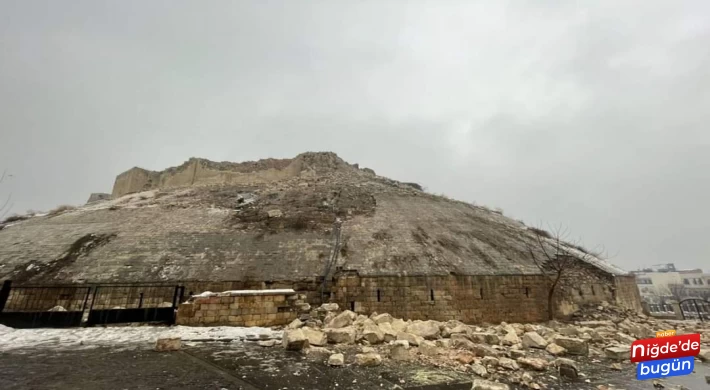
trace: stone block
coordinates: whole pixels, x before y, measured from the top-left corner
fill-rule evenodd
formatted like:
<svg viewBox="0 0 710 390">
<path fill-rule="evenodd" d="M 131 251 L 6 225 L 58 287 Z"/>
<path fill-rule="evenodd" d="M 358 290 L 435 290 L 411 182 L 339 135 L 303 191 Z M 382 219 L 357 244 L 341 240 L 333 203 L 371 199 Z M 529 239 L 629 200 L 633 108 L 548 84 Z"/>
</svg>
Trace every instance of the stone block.
<svg viewBox="0 0 710 390">
<path fill-rule="evenodd" d="M 175 351 L 180 350 L 181 346 L 181 338 L 159 338 L 156 342 L 154 350 L 160 352 Z"/>
<path fill-rule="evenodd" d="M 282 339 L 284 348 L 290 350 L 300 350 L 309 346 L 309 340 L 301 329 L 289 329 L 284 331 Z"/>
<path fill-rule="evenodd" d="M 587 356 L 589 352 L 588 342 L 586 340 L 561 336 L 554 337 L 554 343 L 566 349 L 568 354 L 575 355 Z"/>
</svg>

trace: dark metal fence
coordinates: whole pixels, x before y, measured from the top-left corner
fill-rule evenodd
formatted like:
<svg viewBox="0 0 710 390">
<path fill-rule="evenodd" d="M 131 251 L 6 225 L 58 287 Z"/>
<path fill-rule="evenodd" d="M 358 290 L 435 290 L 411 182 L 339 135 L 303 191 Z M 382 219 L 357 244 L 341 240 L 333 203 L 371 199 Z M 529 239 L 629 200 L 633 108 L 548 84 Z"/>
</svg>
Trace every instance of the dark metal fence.
<svg viewBox="0 0 710 390">
<path fill-rule="evenodd" d="M 0 294 L 0 324 L 18 328 L 57 327 L 71 327 L 80 326 L 91 288 L 82 286 L 27 286 L 13 287 L 10 282 L 6 281 Z"/>
<path fill-rule="evenodd" d="M 170 324 L 174 323 L 177 306 L 184 295 L 184 286 L 146 286 L 124 285 L 112 285 L 110 286 L 99 286 L 95 287 L 87 324 L 92 325 L 139 322 L 157 322 Z"/>
<path fill-rule="evenodd" d="M 125 285 L 111 284 L 88 286 L 77 286 L 65 285 L 61 286 L 33 285 L 13 286 L 10 281 L 5 281 L 0 292 L 0 324 L 18 328 L 57 327 L 71 327 L 80 326 L 84 320 L 86 325 L 96 325 L 139 322 L 154 322 L 173 324 L 177 307 L 184 295 L 184 287 L 176 285 Z"/>
<path fill-rule="evenodd" d="M 698 319 L 701 321 L 710 320 L 710 303 L 698 298 L 687 298 L 679 302 L 683 319 Z"/>
</svg>

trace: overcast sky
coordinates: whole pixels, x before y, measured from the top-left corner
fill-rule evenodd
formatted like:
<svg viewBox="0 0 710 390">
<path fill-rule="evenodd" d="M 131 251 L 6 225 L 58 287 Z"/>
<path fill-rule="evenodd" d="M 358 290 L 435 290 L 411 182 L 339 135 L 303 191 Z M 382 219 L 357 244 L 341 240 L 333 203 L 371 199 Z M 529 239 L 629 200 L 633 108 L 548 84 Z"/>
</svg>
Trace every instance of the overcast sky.
<svg viewBox="0 0 710 390">
<path fill-rule="evenodd" d="M 643 0 L 635 1 L 343 1 L 70 1 L 0 0 L 0 168 L 13 175 L 0 189 L 0 196 L 12 192 L 15 212 L 85 202 L 91 192 L 110 192 L 116 174 L 135 166 L 158 170 L 181 163 L 192 156 L 231 161 L 293 156 L 304 151 L 334 151 L 349 162 L 372 168 L 380 175 L 424 184 L 431 192 L 504 209 L 505 214 L 533 225 L 564 225 L 589 247 L 604 245 L 614 262 L 628 269 L 673 261 L 679 267 L 710 267 L 710 1 Z"/>
</svg>

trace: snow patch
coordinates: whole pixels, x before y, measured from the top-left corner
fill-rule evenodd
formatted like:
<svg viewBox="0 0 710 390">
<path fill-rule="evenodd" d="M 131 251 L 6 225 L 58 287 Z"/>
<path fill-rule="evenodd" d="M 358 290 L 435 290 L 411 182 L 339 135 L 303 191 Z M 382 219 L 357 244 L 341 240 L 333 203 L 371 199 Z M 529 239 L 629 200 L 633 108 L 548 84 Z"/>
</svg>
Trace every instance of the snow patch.
<svg viewBox="0 0 710 390">
<path fill-rule="evenodd" d="M 261 295 L 274 295 L 293 294 L 297 293 L 292 289 L 267 289 L 263 290 L 230 290 L 218 293 L 207 291 L 196 295 L 192 295 L 192 297 L 211 297 L 234 296 Z"/>
<path fill-rule="evenodd" d="M 103 346 L 107 346 L 123 348 L 152 348 L 157 338 L 166 338 L 179 337 L 185 342 L 230 340 L 237 341 L 248 339 L 277 339 L 282 337 L 282 332 L 260 327 L 189 327 L 185 326 L 165 327 L 149 326 L 127 327 L 87 328 L 55 329 L 14 329 L 0 325 L 0 351 L 7 351 L 30 348 L 59 349 L 93 348 Z"/>
</svg>

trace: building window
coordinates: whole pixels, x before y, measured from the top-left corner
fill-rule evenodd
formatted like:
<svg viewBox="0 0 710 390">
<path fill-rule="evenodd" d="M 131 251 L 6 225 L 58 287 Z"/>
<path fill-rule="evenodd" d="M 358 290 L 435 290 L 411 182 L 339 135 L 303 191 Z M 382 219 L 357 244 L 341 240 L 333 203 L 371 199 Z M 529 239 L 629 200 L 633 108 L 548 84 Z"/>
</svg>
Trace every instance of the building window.
<svg viewBox="0 0 710 390">
<path fill-rule="evenodd" d="M 380 302 L 381 300 L 381 294 L 379 288 L 377 291 L 377 302 Z"/>
<path fill-rule="evenodd" d="M 704 285 L 704 283 L 702 279 L 700 278 L 698 278 L 698 284 L 700 285 Z"/>
<path fill-rule="evenodd" d="M 430 291 L 430 300 L 433 301 L 434 301 L 434 291 L 432 288 Z"/>
<path fill-rule="evenodd" d="M 686 285 L 689 285 L 690 283 L 688 279 L 683 279 L 683 283 Z"/>
</svg>

